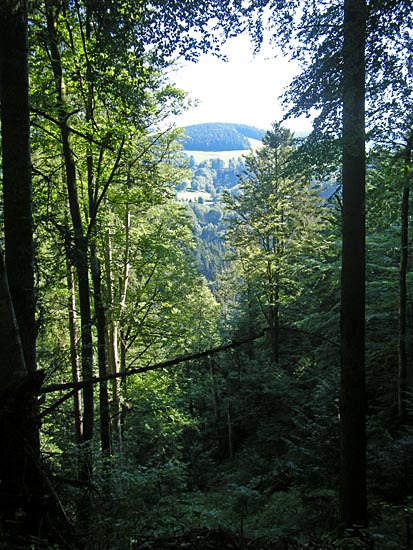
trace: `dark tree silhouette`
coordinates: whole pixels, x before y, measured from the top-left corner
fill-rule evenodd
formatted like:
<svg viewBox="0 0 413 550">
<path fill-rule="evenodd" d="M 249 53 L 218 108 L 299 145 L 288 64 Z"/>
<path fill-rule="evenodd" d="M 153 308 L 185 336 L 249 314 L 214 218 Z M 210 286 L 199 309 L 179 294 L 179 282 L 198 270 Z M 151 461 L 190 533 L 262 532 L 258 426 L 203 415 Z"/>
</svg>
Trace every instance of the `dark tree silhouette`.
<svg viewBox="0 0 413 550">
<path fill-rule="evenodd" d="M 17 1 L 8 0 L 0 6 L 0 26 L 1 116 L 4 222 L 6 263 L 1 254 L 0 277 L 0 316 L 1 320 L 0 339 L 0 481 L 0 509 L 3 520 L 11 520 L 4 526 L 11 525 L 21 533 L 38 534 L 42 514 L 43 488 L 42 476 L 39 464 L 39 449 L 38 426 L 36 419 L 36 397 L 42 381 L 41 373 L 36 373 L 35 345 L 34 264 L 32 220 L 32 194 L 29 140 L 28 64 L 27 59 L 27 4 L 25 0 Z"/>
<path fill-rule="evenodd" d="M 343 200 L 342 223 L 342 290 L 341 313 L 341 376 L 340 399 L 341 420 L 340 473 L 340 522 L 343 529 L 356 525 L 362 526 L 367 524 L 366 467 L 365 402 L 365 39 L 367 6 L 364 0 L 346 0 L 344 4 L 343 81 L 343 158 L 342 163 Z"/>
</svg>

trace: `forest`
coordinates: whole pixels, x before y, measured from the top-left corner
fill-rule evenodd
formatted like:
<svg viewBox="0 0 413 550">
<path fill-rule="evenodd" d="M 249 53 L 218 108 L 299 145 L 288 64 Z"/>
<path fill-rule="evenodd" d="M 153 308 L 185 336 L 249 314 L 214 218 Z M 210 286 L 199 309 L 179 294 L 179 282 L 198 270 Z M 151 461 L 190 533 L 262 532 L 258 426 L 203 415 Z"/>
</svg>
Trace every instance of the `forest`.
<svg viewBox="0 0 413 550">
<path fill-rule="evenodd" d="M 0 274 L 0 549 L 166 550 L 170 549 L 329 550 L 410 550 L 413 546 L 413 337 L 411 204 L 413 128 L 413 12 L 410 0 L 250 0 L 246 2 L 98 0 L 3 0 L 0 5 L 1 225 Z M 227 38 L 247 32 L 256 51 L 265 36 L 302 67 L 281 99 L 286 119 L 302 115 L 313 116 L 313 130 L 307 137 L 296 136 L 279 120 L 259 136 L 262 145 L 239 158 L 196 161 L 190 150 L 184 151 L 186 129 L 177 127 L 175 117 L 189 107 L 191 98 L 173 84 L 173 68 L 180 59 L 196 61 L 203 52 L 220 56 L 220 46 Z M 253 129 L 240 123 L 234 127 L 248 139 Z M 222 122 L 220 138 L 233 126 Z"/>
<path fill-rule="evenodd" d="M 203 151 L 232 151 L 250 149 L 250 143 L 248 137 L 257 140 L 261 140 L 265 132 L 257 128 L 241 124 L 219 123 L 203 123 L 205 124 L 190 125 L 185 128 L 185 135 L 183 139 L 183 146 L 185 150 L 190 151 L 202 150 Z"/>
</svg>

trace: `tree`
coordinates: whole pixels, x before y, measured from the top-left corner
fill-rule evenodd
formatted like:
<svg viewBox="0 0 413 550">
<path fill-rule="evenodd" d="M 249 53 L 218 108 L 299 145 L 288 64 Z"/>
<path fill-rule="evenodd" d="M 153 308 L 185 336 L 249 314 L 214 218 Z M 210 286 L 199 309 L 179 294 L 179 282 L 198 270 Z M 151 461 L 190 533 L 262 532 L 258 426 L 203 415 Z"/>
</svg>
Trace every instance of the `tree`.
<svg viewBox="0 0 413 550">
<path fill-rule="evenodd" d="M 27 5 L 25 1 L 7 2 L 0 7 L 0 24 L 1 128 L 4 223 L 6 258 L 5 264 L 1 253 L 1 296 L 2 316 L 1 345 L 2 353 L 0 365 L 2 416 L 0 435 L 1 446 L 0 463 L 0 493 L 2 521 L 15 521 L 20 509 L 24 517 L 21 521 L 23 531 L 30 534 L 37 533 L 43 518 L 41 504 L 44 492 L 39 466 L 40 456 L 38 426 L 36 420 L 36 401 L 42 378 L 41 373 L 36 373 L 35 343 L 34 254 L 33 248 L 31 163 L 29 149 L 29 114 L 27 36 Z"/>
<path fill-rule="evenodd" d="M 151 129 L 164 115 L 163 111 L 178 109 L 182 94 L 164 83 L 158 65 L 163 68 L 166 62 L 160 58 L 156 64 L 135 44 L 137 58 L 130 55 L 131 41 L 137 38 L 132 28 L 106 43 L 101 39 L 109 30 L 107 21 L 102 19 L 101 5 L 86 2 L 82 9 L 80 2 L 66 6 L 52 0 L 46 0 L 45 5 L 46 21 L 40 11 L 33 34 L 42 37 L 34 51 L 35 65 L 49 68 L 50 74 L 37 77 L 39 93 L 34 94 L 35 100 L 36 125 L 39 131 L 49 131 L 50 122 L 58 127 L 65 172 L 64 181 L 69 209 L 70 226 L 64 229 L 68 259 L 76 270 L 80 322 L 82 375 L 83 379 L 91 378 L 94 364 L 93 320 L 96 319 L 98 342 L 98 365 L 100 373 L 104 375 L 107 364 L 105 338 L 105 316 L 100 265 L 102 259 L 96 247 L 97 226 L 103 218 L 102 207 L 109 188 L 120 175 L 120 168 L 127 168 L 127 162 L 134 164 L 161 139 L 163 131 L 156 137 Z M 94 434 L 94 388 L 90 386 L 83 389 L 83 442 L 91 442 Z M 107 452 L 109 447 L 107 403 L 104 383 L 100 388 L 100 417 L 102 446 Z M 114 6 L 110 24 L 120 15 Z M 111 72 L 117 68 L 116 79 Z"/>
<path fill-rule="evenodd" d="M 373 300 L 381 305 L 381 310 L 388 322 L 381 324 L 388 332 L 394 334 L 393 338 L 387 337 L 383 352 L 398 361 L 397 405 L 399 421 L 403 424 L 407 418 L 408 395 L 406 391 L 408 382 L 409 344 L 411 340 L 408 293 L 411 284 L 410 267 L 411 262 L 409 246 L 410 174 L 410 146 L 408 138 L 405 143 L 401 142 L 396 144 L 386 146 L 377 144 L 370 152 L 368 160 L 370 167 L 368 175 L 367 214 L 367 242 L 370 257 L 367 284 L 367 320 L 367 332 L 372 324 L 373 334 L 377 333 L 378 338 L 373 338 L 366 350 L 367 354 L 377 353 L 380 339 L 383 335 L 377 323 L 371 317 Z M 397 320 L 398 330 L 390 329 Z M 389 397 L 394 398 L 394 392 L 390 392 Z M 379 377 L 380 369 L 375 369 Z M 389 375 L 394 374 L 391 368 Z M 373 285 L 372 291 L 368 288 Z"/>
<path fill-rule="evenodd" d="M 228 234 L 230 246 L 234 248 L 241 272 L 250 289 L 251 295 L 258 304 L 269 330 L 271 354 L 273 362 L 279 361 L 279 337 L 281 309 L 293 301 L 299 295 L 302 275 L 305 271 L 306 254 L 315 254 L 317 236 L 322 228 L 320 212 L 317 208 L 318 195 L 316 190 L 311 190 L 311 183 L 293 170 L 295 143 L 292 133 L 278 124 L 274 124 L 273 129 L 265 134 L 262 148 L 246 157 L 246 174 L 240 178 L 239 193 L 232 195 L 228 192 L 224 192 L 223 197 L 229 215 L 228 219 L 229 227 Z M 253 307 L 251 300 L 248 307 Z"/>
<path fill-rule="evenodd" d="M 408 330 L 408 306 L 407 299 L 408 291 L 407 276 L 410 252 L 409 239 L 409 218 L 411 181 L 412 127 L 412 101 L 410 91 L 412 84 L 411 72 L 409 68 L 412 62 L 413 44 L 409 31 L 412 21 L 411 10 L 406 12 L 404 3 L 397 4 L 390 1 L 387 7 L 390 17 L 376 18 L 374 22 L 380 21 L 380 31 L 383 36 L 397 36 L 397 42 L 393 44 L 378 37 L 380 57 L 382 64 L 381 73 L 370 88 L 371 102 L 371 121 L 369 125 L 369 134 L 376 144 L 377 151 L 393 156 L 391 173 L 397 190 L 400 182 L 403 188 L 400 204 L 400 256 L 399 279 L 399 331 L 398 354 L 399 365 L 398 380 L 398 412 L 401 422 L 406 421 L 406 412 L 408 381 L 407 371 L 408 359 L 407 343 L 409 339 Z M 403 166 L 399 166 L 402 160 Z"/>
<path fill-rule="evenodd" d="M 365 45 L 367 4 L 359 0 L 346 0 L 344 6 L 342 91 L 343 89 L 343 147 L 342 170 L 343 198 L 342 223 L 341 337 L 340 429 L 340 521 L 343 528 L 367 525 L 366 446 L 366 432 L 365 419 L 366 409 L 365 386 Z"/>
<path fill-rule="evenodd" d="M 1 10 L 1 72 L 2 76 L 1 97 L 2 151 L 3 175 L 4 225 L 7 270 L 11 293 L 22 342 L 26 366 L 29 372 L 34 372 L 36 368 L 35 347 L 34 259 L 32 207 L 31 166 L 29 146 L 30 135 L 28 88 L 27 43 L 27 3 L 19 0 L 18 2 L 5 2 Z"/>
<path fill-rule="evenodd" d="M 305 3 L 301 14 L 294 24 L 294 3 L 283 9 L 281 15 L 275 14 L 273 19 L 275 27 L 280 30 L 286 44 L 291 44 L 292 37 L 300 39 L 293 55 L 303 62 L 304 70 L 294 79 L 286 96 L 286 103 L 290 106 L 288 115 L 308 112 L 312 108 L 319 109 L 314 123 L 314 132 L 322 142 L 328 139 L 342 139 L 342 184 L 343 188 L 342 241 L 341 320 L 340 324 L 341 354 L 341 372 L 340 393 L 341 411 L 340 490 L 339 505 L 341 527 L 346 528 L 367 523 L 366 479 L 365 388 L 365 230 L 364 226 L 365 192 L 365 86 L 366 64 L 367 6 L 366 1 L 344 0 L 344 3 L 329 2 L 323 3 Z M 374 41 L 368 41 L 369 52 L 377 64 L 377 57 L 374 52 Z M 374 7 L 380 11 L 381 5 Z"/>
<path fill-rule="evenodd" d="M 374 99 L 374 91 L 382 95 L 394 74 L 393 56 L 389 52 L 396 52 L 402 58 L 406 35 L 402 21 L 410 18 L 410 2 L 372 2 L 345 0 L 344 2 L 306 3 L 294 25 L 294 3 L 286 7 L 281 14 L 274 14 L 274 25 L 281 33 L 286 44 L 291 44 L 291 37 L 299 39 L 293 55 L 303 62 L 304 70 L 293 82 L 286 96 L 290 115 L 307 112 L 312 108 L 319 109 L 314 124 L 315 134 L 325 141 L 326 136 L 335 139 L 342 137 L 342 174 L 343 194 L 342 233 L 342 302 L 341 325 L 341 439 L 340 522 L 344 528 L 357 524 L 365 525 L 367 521 L 366 487 L 365 386 L 365 323 L 364 319 L 365 251 L 364 208 L 365 184 L 365 131 L 366 73 L 368 85 L 367 102 Z M 387 113 L 381 112 L 381 118 L 387 117 Z M 374 107 L 366 112 L 374 113 Z"/>
</svg>

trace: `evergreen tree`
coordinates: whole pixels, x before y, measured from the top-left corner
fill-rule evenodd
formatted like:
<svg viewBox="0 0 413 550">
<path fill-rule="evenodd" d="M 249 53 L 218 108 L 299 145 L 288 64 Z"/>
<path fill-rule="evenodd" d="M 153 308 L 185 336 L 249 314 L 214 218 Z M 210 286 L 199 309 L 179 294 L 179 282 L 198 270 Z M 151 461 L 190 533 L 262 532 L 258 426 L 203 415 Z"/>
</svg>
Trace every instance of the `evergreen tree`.
<svg viewBox="0 0 413 550">
<path fill-rule="evenodd" d="M 263 140 L 263 147 L 246 158 L 246 174 L 241 178 L 237 195 L 224 192 L 223 197 L 228 213 L 228 234 L 229 244 L 234 250 L 242 276 L 248 283 L 252 295 L 259 305 L 265 324 L 269 329 L 271 353 L 273 361 L 279 362 L 279 336 L 281 311 L 299 295 L 306 267 L 306 256 L 311 253 L 315 254 L 317 237 L 321 229 L 320 211 L 317 207 L 318 198 L 317 191 L 311 189 L 311 183 L 293 170 L 295 144 L 293 136 L 289 131 L 275 123 L 272 130 L 266 133 Z"/>
</svg>

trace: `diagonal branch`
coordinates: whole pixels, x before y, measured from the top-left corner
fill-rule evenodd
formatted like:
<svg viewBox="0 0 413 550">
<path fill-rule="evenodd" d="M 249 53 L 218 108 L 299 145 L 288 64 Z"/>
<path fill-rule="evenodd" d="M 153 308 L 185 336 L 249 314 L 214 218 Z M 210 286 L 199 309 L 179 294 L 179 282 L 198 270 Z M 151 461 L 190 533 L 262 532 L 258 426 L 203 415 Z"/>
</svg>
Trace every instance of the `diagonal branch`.
<svg viewBox="0 0 413 550">
<path fill-rule="evenodd" d="M 79 382 L 71 382 L 46 386 L 39 391 L 40 394 L 46 394 L 66 390 L 70 390 L 49 407 L 45 409 L 40 413 L 39 418 L 43 418 L 52 412 L 78 391 L 87 386 L 93 385 L 119 378 L 123 379 L 130 376 L 164 368 L 172 367 L 184 362 L 200 359 L 206 357 L 222 352 L 238 348 L 250 342 L 263 337 L 271 328 L 265 327 L 262 331 L 252 336 L 213 348 L 192 354 L 180 356 L 174 359 L 134 369 L 128 369 L 128 371 L 109 374 L 101 377 L 95 377 Z M 314 336 L 326 341 L 337 347 L 338 343 L 325 338 L 322 335 L 288 327 L 279 327 L 284 330 L 302 333 L 309 336 Z"/>
</svg>

